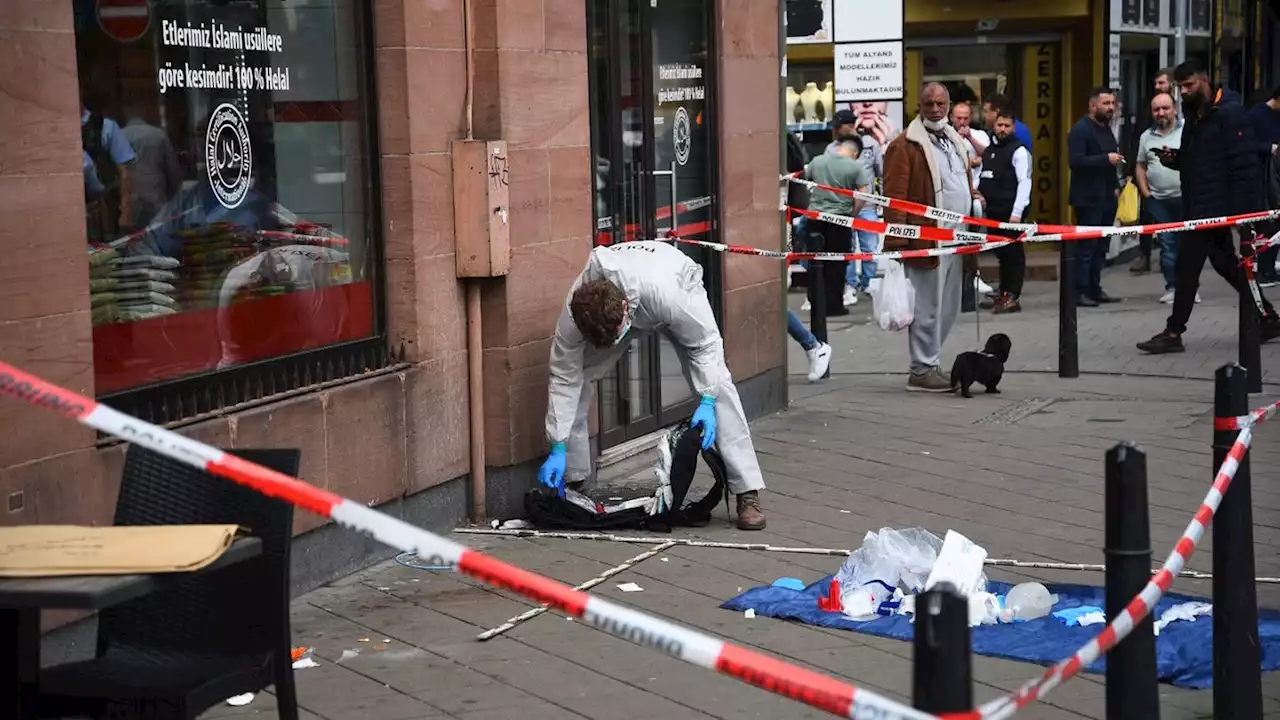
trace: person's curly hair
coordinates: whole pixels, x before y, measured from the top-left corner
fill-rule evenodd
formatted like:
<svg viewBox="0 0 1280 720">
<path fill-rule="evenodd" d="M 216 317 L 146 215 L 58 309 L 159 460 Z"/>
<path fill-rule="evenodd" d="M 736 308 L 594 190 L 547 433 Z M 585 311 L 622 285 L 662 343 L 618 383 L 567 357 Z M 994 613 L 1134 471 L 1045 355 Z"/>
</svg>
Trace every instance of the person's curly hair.
<svg viewBox="0 0 1280 720">
<path fill-rule="evenodd" d="M 595 346 L 600 348 L 612 346 L 616 341 L 626 313 L 626 295 L 620 288 L 607 280 L 600 279 L 582 283 L 572 295 L 569 306 L 571 315 L 575 324 L 586 339 Z"/>
</svg>

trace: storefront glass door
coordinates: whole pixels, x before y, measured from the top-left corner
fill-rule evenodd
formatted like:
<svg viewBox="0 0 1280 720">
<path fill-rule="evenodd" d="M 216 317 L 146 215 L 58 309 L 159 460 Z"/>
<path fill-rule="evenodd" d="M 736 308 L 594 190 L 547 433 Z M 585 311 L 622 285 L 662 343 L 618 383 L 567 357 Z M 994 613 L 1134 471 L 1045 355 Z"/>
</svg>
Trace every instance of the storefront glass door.
<svg viewBox="0 0 1280 720">
<path fill-rule="evenodd" d="M 714 70 L 710 0 L 590 0 L 588 16 L 593 146 L 596 166 L 595 205 L 597 245 L 676 235 L 696 239 L 716 239 L 716 158 L 713 89 Z M 632 344 L 624 360 L 600 385 L 602 447 L 614 445 L 663 427 L 691 414 L 695 400 L 684 377 L 676 351 L 665 338 L 649 337 Z M 704 268 L 704 280 L 718 316 L 720 295 L 719 258 L 698 247 L 680 246 Z"/>
</svg>

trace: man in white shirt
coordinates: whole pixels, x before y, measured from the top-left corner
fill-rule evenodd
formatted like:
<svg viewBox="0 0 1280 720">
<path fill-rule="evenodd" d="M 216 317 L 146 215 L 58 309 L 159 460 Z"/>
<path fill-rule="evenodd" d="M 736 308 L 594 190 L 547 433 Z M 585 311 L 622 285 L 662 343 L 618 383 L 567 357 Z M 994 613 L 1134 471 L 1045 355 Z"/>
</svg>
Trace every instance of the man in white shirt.
<svg viewBox="0 0 1280 720">
<path fill-rule="evenodd" d="M 1164 148 L 1180 149 L 1182 127 L 1172 95 L 1158 92 L 1151 101 L 1153 125 L 1140 136 L 1135 173 L 1135 179 L 1148 219 L 1155 224 L 1183 220 L 1180 173 L 1162 164 L 1157 150 Z M 1156 236 L 1160 244 L 1160 267 L 1165 280 L 1166 291 L 1159 301 L 1170 305 L 1174 298 L 1175 277 L 1175 264 L 1180 233 L 1163 233 Z"/>
<path fill-rule="evenodd" d="M 978 184 L 983 156 L 991 142 L 990 136 L 984 131 L 971 127 L 972 115 L 971 106 L 966 102 L 958 102 L 951 108 L 950 119 L 951 124 L 971 151 L 971 157 L 970 161 L 974 183 Z"/>
<path fill-rule="evenodd" d="M 1015 119 L 1010 109 L 1000 108 L 994 126 L 995 136 L 983 156 L 978 190 L 986 200 L 986 215 L 992 219 L 1015 223 L 1021 222 L 1030 201 L 1032 161 L 1029 151 L 1015 133 Z M 1026 267 L 1025 246 L 1021 243 L 1015 243 L 994 250 L 999 262 L 999 291 L 991 311 L 997 314 L 1020 312 L 1019 298 L 1022 290 Z M 998 234 L 1016 237 L 1017 231 L 997 231 Z"/>
<path fill-rule="evenodd" d="M 982 130 L 972 127 L 972 108 L 969 103 L 961 101 L 952 107 L 949 117 L 950 123 L 960 136 L 968 152 L 973 184 L 977 188 L 982 162 L 982 157 L 991 142 L 990 136 Z M 992 288 L 979 278 L 974 278 L 976 291 L 986 295 L 980 306 L 985 308 L 990 307 L 995 298 Z"/>
</svg>

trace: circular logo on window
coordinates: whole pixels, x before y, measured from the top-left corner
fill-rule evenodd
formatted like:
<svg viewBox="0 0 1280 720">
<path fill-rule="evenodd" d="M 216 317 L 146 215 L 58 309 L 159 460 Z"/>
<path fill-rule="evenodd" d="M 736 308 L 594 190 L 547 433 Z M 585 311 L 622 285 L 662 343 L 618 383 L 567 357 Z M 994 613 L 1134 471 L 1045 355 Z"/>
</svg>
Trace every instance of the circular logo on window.
<svg viewBox="0 0 1280 720">
<path fill-rule="evenodd" d="M 252 174 L 252 151 L 247 124 L 239 110 L 233 104 L 223 103 L 214 110 L 207 129 L 205 155 L 208 178 L 214 194 L 224 207 L 233 209 L 242 203 L 250 187 Z"/>
<path fill-rule="evenodd" d="M 685 165 L 689 158 L 691 149 L 691 126 L 688 114 L 683 106 L 677 109 L 672 131 L 675 155 L 679 165 Z"/>
</svg>

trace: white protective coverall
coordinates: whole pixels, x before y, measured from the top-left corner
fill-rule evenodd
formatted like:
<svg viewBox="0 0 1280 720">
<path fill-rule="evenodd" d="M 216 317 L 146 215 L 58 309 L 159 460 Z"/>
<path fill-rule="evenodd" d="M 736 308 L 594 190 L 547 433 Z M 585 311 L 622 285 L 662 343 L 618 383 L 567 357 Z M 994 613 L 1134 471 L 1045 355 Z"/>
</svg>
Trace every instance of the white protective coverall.
<svg viewBox="0 0 1280 720">
<path fill-rule="evenodd" d="M 591 475 L 588 416 L 594 393 L 592 383 L 600 379 L 616 364 L 638 333 L 659 331 L 674 345 L 687 380 L 698 395 L 716 397 L 717 447 L 726 464 L 728 489 L 735 495 L 765 488 L 745 414 L 725 360 L 722 340 L 703 283 L 702 268 L 677 248 L 665 242 L 638 241 L 594 248 L 584 270 L 574 282 L 558 320 L 550 354 L 550 379 L 546 431 L 548 443 L 566 442 L 566 483 L 587 480 Z M 570 314 L 569 303 L 574 292 L 583 282 L 606 279 L 624 291 L 628 301 L 631 329 L 618 345 L 600 349 L 584 339 Z"/>
</svg>

